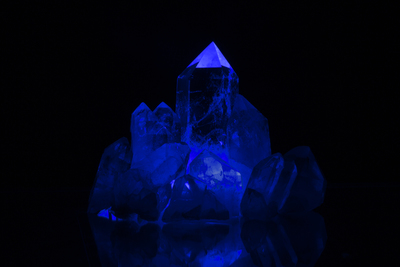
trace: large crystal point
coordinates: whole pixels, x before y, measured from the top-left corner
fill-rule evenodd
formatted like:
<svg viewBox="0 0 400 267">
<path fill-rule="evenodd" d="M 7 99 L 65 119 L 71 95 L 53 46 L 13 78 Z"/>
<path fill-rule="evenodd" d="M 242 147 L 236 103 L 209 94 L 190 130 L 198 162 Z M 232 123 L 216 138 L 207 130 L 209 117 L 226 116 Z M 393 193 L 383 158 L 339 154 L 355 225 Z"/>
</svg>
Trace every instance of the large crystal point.
<svg viewBox="0 0 400 267">
<path fill-rule="evenodd" d="M 248 101 L 242 95 L 237 94 L 233 110 L 228 122 L 227 130 L 228 134 L 229 160 L 230 159 L 245 165 L 251 169 L 262 160 L 271 155 L 270 142 L 269 135 L 268 120 Z"/>
<path fill-rule="evenodd" d="M 124 172 L 129 169 L 132 156 L 129 141 L 124 136 L 106 148 L 101 158 L 93 187 L 91 191 L 89 202 L 88 212 L 95 213 L 99 212 L 101 210 L 109 208 L 111 205 L 112 193 L 113 195 L 114 182 L 118 174 Z"/>
<path fill-rule="evenodd" d="M 155 186 L 162 186 L 181 176 L 185 174 L 186 170 L 186 166 L 188 159 L 190 150 L 187 144 L 173 143 L 169 143 L 163 145 L 148 155 L 143 159 L 139 162 L 132 165 L 132 168 L 135 168 L 145 170 L 151 173 L 151 183 Z"/>
<path fill-rule="evenodd" d="M 182 141 L 188 143 L 192 150 L 207 148 L 218 155 L 224 154 L 227 155 L 227 138 L 226 127 L 234 104 L 235 98 L 238 93 L 238 77 L 213 41 L 179 76 L 177 80 L 176 110 L 182 124 Z"/>
<path fill-rule="evenodd" d="M 276 153 L 258 163 L 254 168 L 244 194 L 240 206 L 241 212 L 247 219 L 259 219 L 264 220 L 274 217 L 278 212 L 278 208 L 282 205 L 283 197 L 283 193 L 289 191 L 285 189 L 287 179 L 287 174 L 284 175 L 286 179 L 279 179 L 284 168 L 284 160 L 280 153 Z"/>
<path fill-rule="evenodd" d="M 293 160 L 297 168 L 297 176 L 290 191 L 290 193 L 279 213 L 289 213 L 306 211 L 310 211 L 317 207 L 323 203 L 326 186 L 326 182 L 317 164 L 314 156 L 309 147 L 305 146 L 300 146 L 291 150 L 284 155 L 284 160 Z"/>
</svg>

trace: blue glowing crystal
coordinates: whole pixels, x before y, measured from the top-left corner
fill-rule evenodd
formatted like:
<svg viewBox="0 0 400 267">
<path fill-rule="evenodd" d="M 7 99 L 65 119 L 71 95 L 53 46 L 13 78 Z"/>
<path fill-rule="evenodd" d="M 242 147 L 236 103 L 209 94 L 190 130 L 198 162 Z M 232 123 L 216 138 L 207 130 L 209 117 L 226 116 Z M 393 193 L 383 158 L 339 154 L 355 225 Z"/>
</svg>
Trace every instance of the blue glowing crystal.
<svg viewBox="0 0 400 267">
<path fill-rule="evenodd" d="M 101 158 L 94 184 L 90 194 L 88 212 L 96 213 L 111 206 L 111 201 L 113 194 L 114 183 L 118 175 L 128 170 L 129 169 L 132 156 L 129 141 L 123 137 L 106 148 Z"/>
<path fill-rule="evenodd" d="M 326 187 L 326 181 L 323 176 L 316 161 L 314 156 L 309 147 L 305 146 L 300 146 L 291 150 L 284 155 L 284 160 L 293 160 L 297 168 L 297 175 L 289 194 L 283 206 L 280 208 L 279 213 L 292 213 L 297 212 L 310 211 L 319 206 L 323 203 Z"/>
<path fill-rule="evenodd" d="M 201 151 L 204 147 L 218 155 L 223 153 L 228 156 L 227 149 L 227 123 L 232 111 L 236 95 L 238 94 L 238 78 L 236 74 L 217 47 L 213 41 L 178 77 L 177 81 L 176 102 L 176 110 L 182 125 L 182 141 L 187 143 L 193 151 Z"/>
<path fill-rule="evenodd" d="M 279 214 L 287 214 L 313 210 L 323 202 L 326 184 L 313 155 L 308 147 L 298 147 L 286 153 L 284 157 L 279 153 L 271 155 L 268 120 L 238 92 L 239 78 L 213 41 L 178 77 L 176 92 L 176 113 L 163 102 L 152 112 L 143 102 L 131 115 L 131 145 L 125 137 L 119 140 L 107 148 L 102 157 L 90 198 L 88 212 L 97 213 L 101 217 L 109 217 L 117 221 L 138 220 L 170 222 L 184 220 L 226 220 L 242 215 L 247 219 L 268 220 Z"/>
</svg>

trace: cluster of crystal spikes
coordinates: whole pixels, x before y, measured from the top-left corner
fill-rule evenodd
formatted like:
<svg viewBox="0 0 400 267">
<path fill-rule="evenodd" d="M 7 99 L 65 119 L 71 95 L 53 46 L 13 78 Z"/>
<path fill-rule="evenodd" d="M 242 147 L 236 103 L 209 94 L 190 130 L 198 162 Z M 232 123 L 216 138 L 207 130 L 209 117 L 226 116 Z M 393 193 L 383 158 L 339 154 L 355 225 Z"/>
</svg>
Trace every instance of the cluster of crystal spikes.
<svg viewBox="0 0 400 267">
<path fill-rule="evenodd" d="M 271 155 L 268 121 L 245 97 L 239 94 L 239 81 L 237 75 L 213 41 L 178 77 L 176 95 L 176 113 L 163 102 L 153 112 L 143 102 L 131 115 L 131 143 L 125 138 L 121 138 L 106 148 L 102 157 L 90 197 L 88 212 L 102 214 L 106 211 L 119 220 L 130 220 L 134 218 L 149 221 L 169 222 L 191 220 L 213 220 L 224 221 L 241 216 L 251 219 L 268 220 L 276 215 L 311 211 L 323 202 L 326 182 L 309 147 L 297 147 L 282 155 L 278 153 Z"/>
</svg>

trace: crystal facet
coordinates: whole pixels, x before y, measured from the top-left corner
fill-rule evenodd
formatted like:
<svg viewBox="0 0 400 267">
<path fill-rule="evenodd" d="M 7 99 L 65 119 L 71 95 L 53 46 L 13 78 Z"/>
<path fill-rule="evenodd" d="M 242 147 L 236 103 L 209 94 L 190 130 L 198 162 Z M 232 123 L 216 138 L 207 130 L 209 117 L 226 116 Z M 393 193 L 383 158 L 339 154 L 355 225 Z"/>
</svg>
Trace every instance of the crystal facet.
<svg viewBox="0 0 400 267">
<path fill-rule="evenodd" d="M 255 266 L 296 266 L 298 259 L 287 234 L 285 230 L 276 220 L 272 220 L 265 222 L 255 220 L 253 221 L 244 222 L 241 234 L 242 239 L 247 251 L 249 252 Z"/>
<path fill-rule="evenodd" d="M 228 134 L 229 160 L 230 159 L 245 165 L 251 169 L 262 160 L 271 155 L 268 121 L 246 98 L 239 94 L 237 94 L 233 110 L 228 122 L 227 130 Z"/>
</svg>

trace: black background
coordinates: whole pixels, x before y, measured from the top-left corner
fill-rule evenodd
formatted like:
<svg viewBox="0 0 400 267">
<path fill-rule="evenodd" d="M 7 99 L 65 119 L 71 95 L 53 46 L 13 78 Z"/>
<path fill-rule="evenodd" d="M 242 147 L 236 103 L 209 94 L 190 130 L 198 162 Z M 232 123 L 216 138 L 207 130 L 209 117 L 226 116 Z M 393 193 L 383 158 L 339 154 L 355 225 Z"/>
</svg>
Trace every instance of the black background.
<svg viewBox="0 0 400 267">
<path fill-rule="evenodd" d="M 176 78 L 209 43 L 214 41 L 240 78 L 240 93 L 268 118 L 272 152 L 284 153 L 296 146 L 305 145 L 310 146 L 328 182 L 388 182 L 394 179 L 399 145 L 397 138 L 398 118 L 394 115 L 398 105 L 396 93 L 399 89 L 397 57 L 399 50 L 396 7 L 381 2 L 371 3 L 364 1 L 340 3 L 307 3 L 303 1 L 279 1 L 279 3 L 217 2 L 211 3 L 189 1 L 179 5 L 165 1 L 161 4 L 132 1 L 92 4 L 56 1 L 56 4 L 15 4 L 14 9 L 0 11 L 5 34 L 3 54 L 1 106 L 2 110 L 2 158 L 3 169 L 2 188 L 42 188 L 91 187 L 104 149 L 122 136 L 130 138 L 130 115 L 144 101 L 152 110 L 163 101 L 174 109 L 175 101 Z"/>
</svg>

